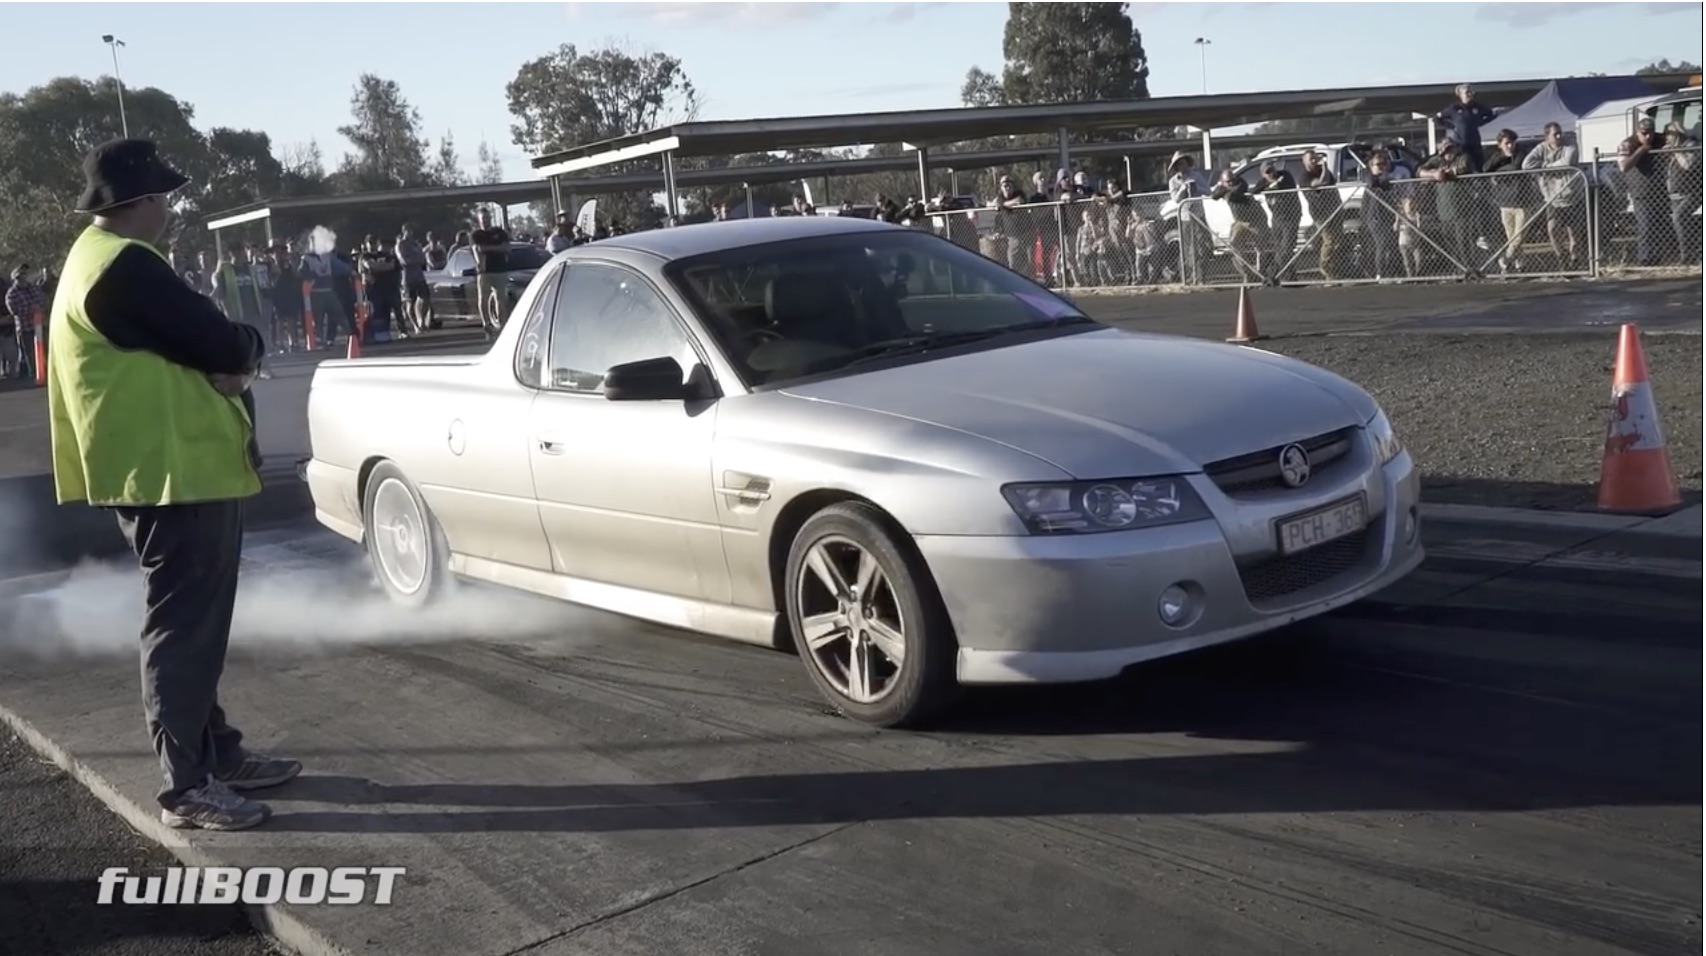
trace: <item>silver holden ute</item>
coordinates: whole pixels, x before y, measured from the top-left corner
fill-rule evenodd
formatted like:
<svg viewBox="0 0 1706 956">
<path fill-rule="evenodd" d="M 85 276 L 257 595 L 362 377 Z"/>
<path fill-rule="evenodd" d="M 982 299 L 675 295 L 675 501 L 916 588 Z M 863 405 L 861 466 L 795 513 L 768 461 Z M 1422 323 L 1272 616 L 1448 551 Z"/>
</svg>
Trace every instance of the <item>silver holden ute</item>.
<svg viewBox="0 0 1706 956">
<path fill-rule="evenodd" d="M 383 588 L 412 609 L 453 600 L 460 581 L 486 582 L 724 638 L 797 651 L 820 693 L 853 720 L 881 726 L 915 726 L 943 713 L 968 685 L 1087 681 L 1111 677 L 1136 664 L 1257 635 L 1359 600 L 1395 582 L 1419 565 L 1418 475 L 1381 408 L 1363 389 L 1331 373 L 1263 350 L 1105 327 L 1047 289 L 930 233 L 849 217 L 784 217 L 695 225 L 615 237 L 560 253 L 542 268 L 486 355 L 331 360 L 318 367 L 308 404 L 313 456 L 302 468 L 322 524 L 365 546 Z"/>
</svg>

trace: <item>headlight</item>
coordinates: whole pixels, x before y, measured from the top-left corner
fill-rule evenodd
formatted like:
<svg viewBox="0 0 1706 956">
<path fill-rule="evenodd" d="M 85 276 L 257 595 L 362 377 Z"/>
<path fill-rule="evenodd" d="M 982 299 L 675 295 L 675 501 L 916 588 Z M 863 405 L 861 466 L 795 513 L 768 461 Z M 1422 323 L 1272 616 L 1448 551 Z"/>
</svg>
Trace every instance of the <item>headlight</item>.
<svg viewBox="0 0 1706 956">
<path fill-rule="evenodd" d="M 1033 534 L 1091 533 L 1178 524 L 1210 518 L 1210 512 L 1186 481 L 1179 477 L 1007 485 L 1002 490 L 1004 497 Z"/>
<path fill-rule="evenodd" d="M 1365 427 L 1374 444 L 1378 463 L 1382 467 L 1399 455 L 1404 449 L 1396 437 L 1392 425 L 1383 410 L 1378 411 Z"/>
</svg>

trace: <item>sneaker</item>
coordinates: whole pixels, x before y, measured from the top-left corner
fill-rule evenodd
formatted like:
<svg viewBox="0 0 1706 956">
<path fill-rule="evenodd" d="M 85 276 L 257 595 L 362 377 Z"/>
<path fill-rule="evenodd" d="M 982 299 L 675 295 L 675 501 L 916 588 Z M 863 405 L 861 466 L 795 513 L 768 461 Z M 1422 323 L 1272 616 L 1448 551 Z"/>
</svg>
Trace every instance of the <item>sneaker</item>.
<svg viewBox="0 0 1706 956">
<path fill-rule="evenodd" d="M 210 776 L 206 783 L 187 792 L 171 808 L 162 808 L 161 819 L 164 824 L 175 829 L 199 829 L 215 831 L 230 831 L 248 829 L 264 823 L 270 816 L 270 809 L 267 805 L 241 797 L 216 778 Z"/>
<path fill-rule="evenodd" d="M 299 761 L 272 757 L 257 753 L 248 753 L 241 764 L 235 768 L 217 774 L 218 781 L 235 791 L 245 791 L 278 786 L 296 777 L 303 768 Z"/>
</svg>

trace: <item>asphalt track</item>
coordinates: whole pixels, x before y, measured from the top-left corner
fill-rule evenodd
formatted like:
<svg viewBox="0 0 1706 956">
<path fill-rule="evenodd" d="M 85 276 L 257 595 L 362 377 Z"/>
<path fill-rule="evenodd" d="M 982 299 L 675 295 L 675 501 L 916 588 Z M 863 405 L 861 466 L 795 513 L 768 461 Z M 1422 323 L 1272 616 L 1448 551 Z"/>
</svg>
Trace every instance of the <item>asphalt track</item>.
<svg viewBox="0 0 1706 956">
<path fill-rule="evenodd" d="M 186 852 L 207 863 L 409 866 L 395 907 L 275 913 L 275 931 L 310 951 L 421 956 L 952 954 L 1236 954 L 1327 953 L 1667 954 L 1701 951 L 1701 552 L 1697 520 L 1683 537 L 1495 524 L 1429 522 L 1429 564 L 1380 599 L 1265 639 L 1145 667 L 1119 680 L 1082 687 L 981 692 L 952 726 L 918 734 L 868 732 L 826 712 L 795 657 L 702 639 L 516 596 L 476 591 L 458 611 L 423 621 L 377 608 L 351 547 L 292 520 L 252 536 L 239 639 L 224 696 L 256 743 L 308 759 L 308 775 L 271 796 L 279 816 L 264 832 L 193 836 Z M 104 866 L 158 867 L 166 854 L 122 829 L 84 786 L 92 784 L 147 832 L 154 768 L 136 715 L 133 569 L 122 565 L 7 581 L 0 641 L 0 707 L 75 769 L 83 784 L 48 769 L 9 740 L 0 751 L 0 953 L 257 956 L 269 949 L 227 910 L 95 908 L 93 880 Z M 1610 328 L 1553 329 L 1569 305 L 1637 309 L 1648 330 L 1699 336 L 1699 282 L 1260 291 L 1261 328 L 1284 343 L 1372 338 L 1404 326 L 1513 343 L 1534 333 L 1595 334 Z M 1093 315 L 1137 327 L 1217 337 L 1230 325 L 1233 293 L 1083 298 Z M 0 451 L 31 429 L 39 391 L 0 394 Z M 296 435 L 283 397 L 273 403 L 273 459 L 288 465 Z M 286 359 L 269 390 L 305 389 L 311 363 Z M 78 655 L 40 658 L 42 607 L 62 613 L 52 646 Z M 465 350 L 467 337 L 446 337 L 426 349 Z"/>
<path fill-rule="evenodd" d="M 409 956 L 956 954 L 1503 954 L 1696 954 L 1701 948 L 1701 569 L 1698 521 L 1689 537 L 1430 521 L 1428 565 L 1377 601 L 1248 643 L 1157 664 L 1102 685 L 979 692 L 953 724 L 925 733 L 871 732 L 828 713 L 794 656 L 703 639 L 518 596 L 476 590 L 452 611 L 414 619 L 376 607 L 352 546 L 300 525 L 256 535 L 224 699 L 255 744 L 307 759 L 308 774 L 271 795 L 277 816 L 260 832 L 189 836 L 198 861 L 246 865 L 403 865 L 410 869 L 392 907 L 284 908 L 274 928 L 307 951 Z M 129 568 L 17 582 L 0 670 L 0 708 L 38 733 L 146 828 L 155 769 L 137 720 Z M 0 846 L 21 862 L 6 892 L 72 918 L 14 924 L 0 952 L 52 953 L 98 937 L 92 878 L 121 851 L 90 845 L 87 817 L 49 816 L 27 791 L 0 802 Z M 38 877 L 45 847 L 79 847 L 75 865 Z M 42 660 L 39 649 L 70 644 L 80 656 Z M 77 952 L 178 952 L 94 947 Z"/>
</svg>

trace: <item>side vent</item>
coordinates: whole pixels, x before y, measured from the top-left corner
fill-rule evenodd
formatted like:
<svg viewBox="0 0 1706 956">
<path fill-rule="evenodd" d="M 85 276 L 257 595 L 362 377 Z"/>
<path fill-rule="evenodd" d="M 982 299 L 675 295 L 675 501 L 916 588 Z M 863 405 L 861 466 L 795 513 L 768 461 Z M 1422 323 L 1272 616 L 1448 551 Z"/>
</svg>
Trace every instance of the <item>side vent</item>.
<svg viewBox="0 0 1706 956">
<path fill-rule="evenodd" d="M 768 478 L 737 472 L 729 471 L 723 473 L 721 486 L 717 489 L 717 493 L 725 498 L 731 511 L 740 514 L 754 514 L 770 499 L 772 483 Z"/>
</svg>

